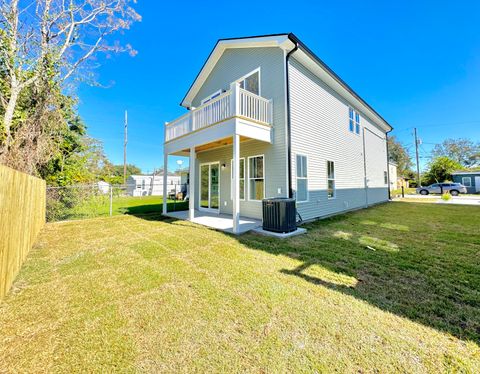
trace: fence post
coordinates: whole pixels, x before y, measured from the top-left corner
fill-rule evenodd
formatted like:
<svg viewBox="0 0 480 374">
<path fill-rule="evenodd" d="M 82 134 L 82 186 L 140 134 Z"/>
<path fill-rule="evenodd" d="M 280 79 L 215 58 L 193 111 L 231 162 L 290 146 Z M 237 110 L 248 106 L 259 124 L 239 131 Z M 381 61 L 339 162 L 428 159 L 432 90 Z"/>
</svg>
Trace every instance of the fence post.
<svg viewBox="0 0 480 374">
<path fill-rule="evenodd" d="M 113 200 L 113 187 L 110 183 L 110 200 L 109 211 L 109 215 L 112 216 Z"/>
<path fill-rule="evenodd" d="M 404 191 L 404 187 L 402 184 L 401 188 L 402 194 L 402 198 L 406 197 L 405 196 Z"/>
</svg>

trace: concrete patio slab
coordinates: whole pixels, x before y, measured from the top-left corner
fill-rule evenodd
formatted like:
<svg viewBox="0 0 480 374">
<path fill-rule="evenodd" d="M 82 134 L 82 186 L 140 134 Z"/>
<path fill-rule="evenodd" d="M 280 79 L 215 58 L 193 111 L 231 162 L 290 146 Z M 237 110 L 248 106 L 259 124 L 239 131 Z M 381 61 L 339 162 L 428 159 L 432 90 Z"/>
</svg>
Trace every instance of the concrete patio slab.
<svg viewBox="0 0 480 374">
<path fill-rule="evenodd" d="M 221 214 L 199 211 L 195 211 L 195 216 L 192 222 L 198 224 L 233 234 L 233 224 L 232 215 L 225 214 Z M 251 230 L 262 226 L 262 221 L 244 217 L 240 217 L 239 234 L 245 233 Z M 178 219 L 184 220 L 188 220 L 188 211 L 180 211 L 178 212 L 169 212 L 167 216 Z"/>
</svg>

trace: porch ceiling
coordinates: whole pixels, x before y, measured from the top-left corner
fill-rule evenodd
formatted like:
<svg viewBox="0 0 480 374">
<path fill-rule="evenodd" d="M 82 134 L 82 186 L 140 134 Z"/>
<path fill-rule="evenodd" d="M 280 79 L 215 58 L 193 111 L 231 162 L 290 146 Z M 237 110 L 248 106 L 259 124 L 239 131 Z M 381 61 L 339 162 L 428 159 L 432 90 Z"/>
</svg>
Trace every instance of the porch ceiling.
<svg viewBox="0 0 480 374">
<path fill-rule="evenodd" d="M 230 136 L 204 144 L 195 147 L 195 151 L 197 152 L 201 152 L 217 148 L 226 146 L 234 144 L 233 143 L 233 138 L 234 137 Z M 190 151 L 188 148 L 187 148 L 177 152 L 171 154 L 174 155 L 188 156 Z M 244 142 L 252 139 L 244 136 L 240 136 L 240 142 Z"/>
</svg>

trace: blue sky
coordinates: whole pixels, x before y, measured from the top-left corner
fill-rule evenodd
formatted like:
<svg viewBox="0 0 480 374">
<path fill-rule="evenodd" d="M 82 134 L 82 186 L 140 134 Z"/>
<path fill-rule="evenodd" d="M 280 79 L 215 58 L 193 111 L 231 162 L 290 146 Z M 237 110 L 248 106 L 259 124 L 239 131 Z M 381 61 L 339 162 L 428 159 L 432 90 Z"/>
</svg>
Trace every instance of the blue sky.
<svg viewBox="0 0 480 374">
<path fill-rule="evenodd" d="M 413 150 L 412 128 L 417 127 L 423 143 L 420 149 L 423 164 L 432 145 L 448 137 L 465 137 L 480 141 L 480 1 L 297 1 L 181 2 L 140 0 L 136 8 L 144 19 L 116 39 L 131 44 L 138 52 L 138 56 L 119 55 L 107 60 L 96 71 L 99 82 L 108 88 L 81 85 L 78 90 L 80 113 L 88 126 L 90 135 L 102 141 L 107 155 L 114 163 L 123 164 L 123 118 L 125 108 L 129 113 L 129 131 L 128 162 L 140 166 L 145 173 L 163 164 L 162 148 L 163 124 L 181 115 L 185 110 L 178 105 L 218 38 L 287 32 L 293 32 L 354 89 L 363 98 L 394 126 L 394 133 Z M 177 168 L 176 161 L 173 157 L 168 168 Z"/>
</svg>

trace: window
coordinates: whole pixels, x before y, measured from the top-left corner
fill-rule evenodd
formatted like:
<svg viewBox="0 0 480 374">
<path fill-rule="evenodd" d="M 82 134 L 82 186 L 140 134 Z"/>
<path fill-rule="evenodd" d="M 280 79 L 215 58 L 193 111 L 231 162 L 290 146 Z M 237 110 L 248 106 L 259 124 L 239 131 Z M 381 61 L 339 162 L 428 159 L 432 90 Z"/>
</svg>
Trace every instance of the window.
<svg viewBox="0 0 480 374">
<path fill-rule="evenodd" d="M 353 133 L 360 134 L 360 114 L 351 108 L 349 108 L 349 131 Z"/>
<path fill-rule="evenodd" d="M 262 200 L 264 197 L 264 155 L 260 156 L 254 156 L 248 158 L 249 162 L 249 171 L 248 169 L 249 177 L 249 200 Z"/>
<path fill-rule="evenodd" d="M 201 105 L 208 103 L 208 102 L 217 97 L 221 95 L 222 91 L 223 90 L 219 90 L 214 93 L 201 100 Z"/>
<path fill-rule="evenodd" d="M 388 175 L 387 171 L 384 171 L 384 184 L 388 184 Z"/>
<path fill-rule="evenodd" d="M 245 160 L 244 158 L 240 158 L 239 163 L 240 161 L 240 173 L 239 171 L 240 179 L 240 200 L 245 200 Z M 233 182 L 233 160 L 231 160 L 231 178 Z M 233 200 L 233 183 L 232 181 L 232 185 L 231 194 Z"/>
<path fill-rule="evenodd" d="M 329 199 L 334 198 L 335 198 L 335 177 L 334 162 L 332 161 L 327 161 L 327 189 L 328 197 Z"/>
<path fill-rule="evenodd" d="M 238 80 L 240 87 L 241 88 L 246 90 L 257 95 L 260 95 L 260 70 L 256 69 L 254 72 L 250 73 L 246 76 Z"/>
<path fill-rule="evenodd" d="M 471 187 L 471 177 L 462 177 L 462 184 L 466 187 Z"/>
<path fill-rule="evenodd" d="M 296 166 L 297 186 L 296 197 L 298 202 L 304 201 L 308 201 L 308 193 L 307 170 L 307 156 L 297 155 L 296 158 Z"/>
<path fill-rule="evenodd" d="M 354 110 L 351 108 L 349 108 L 349 130 L 350 132 L 354 132 Z"/>
</svg>

